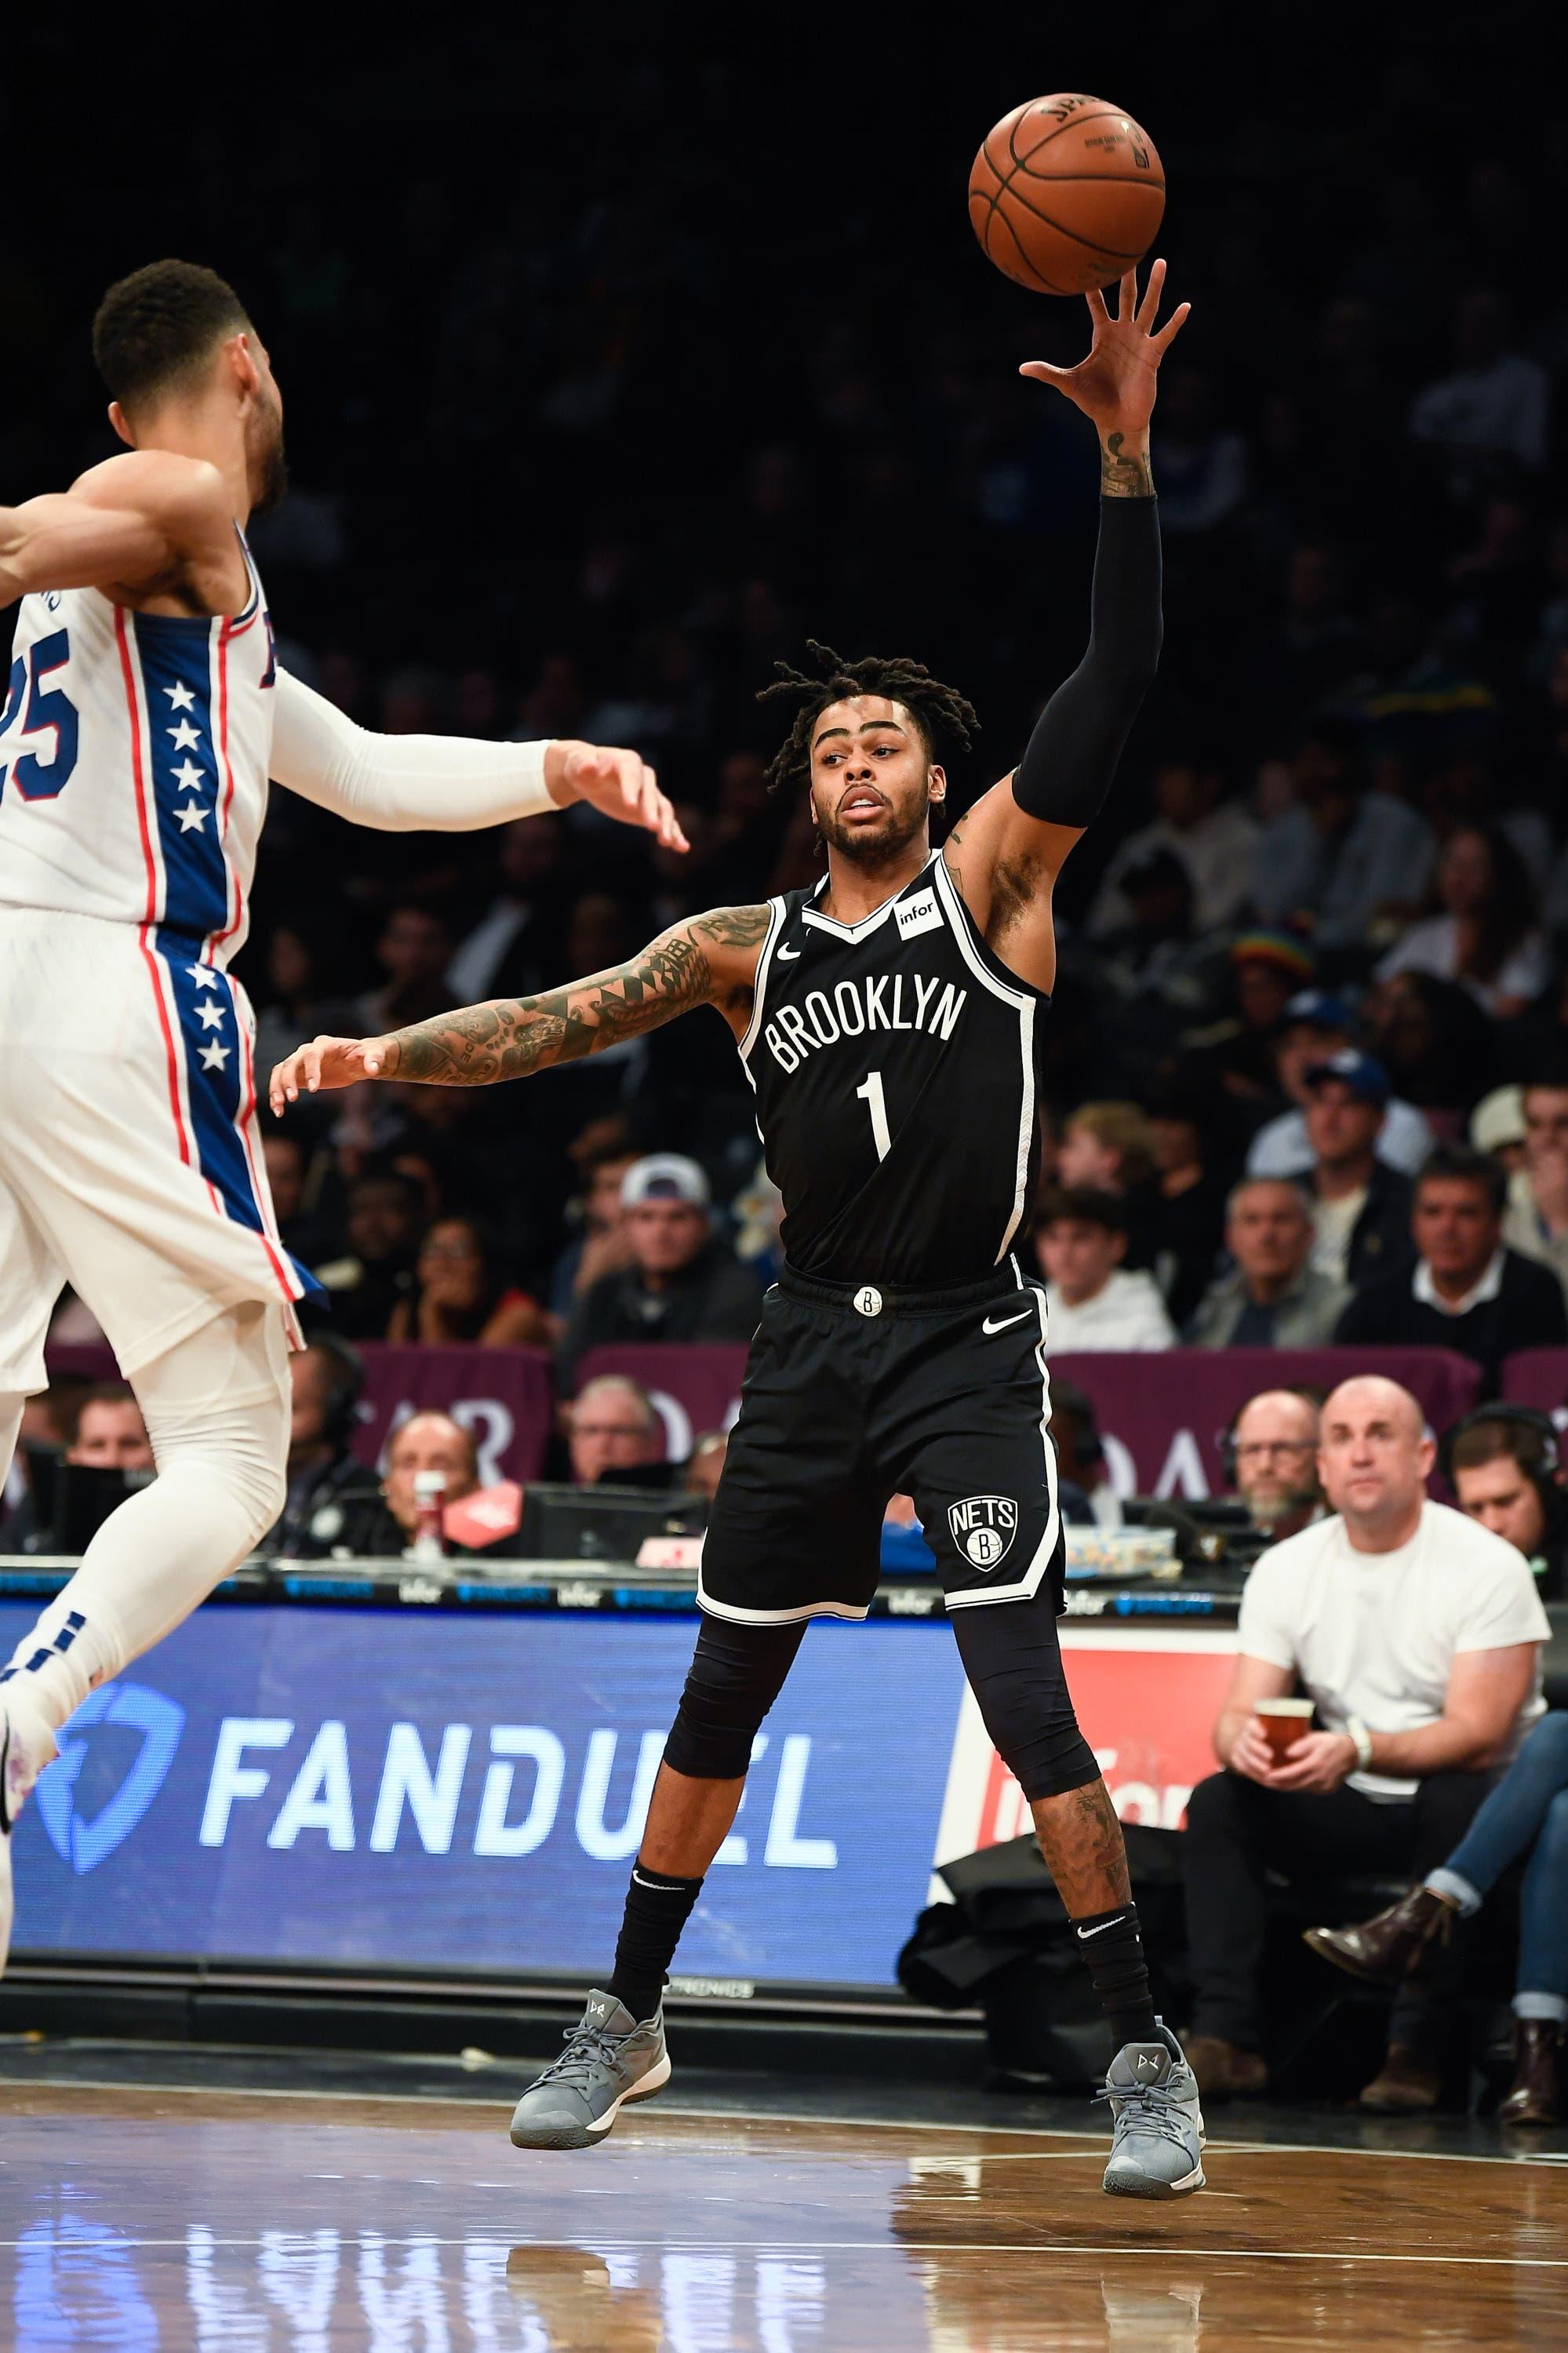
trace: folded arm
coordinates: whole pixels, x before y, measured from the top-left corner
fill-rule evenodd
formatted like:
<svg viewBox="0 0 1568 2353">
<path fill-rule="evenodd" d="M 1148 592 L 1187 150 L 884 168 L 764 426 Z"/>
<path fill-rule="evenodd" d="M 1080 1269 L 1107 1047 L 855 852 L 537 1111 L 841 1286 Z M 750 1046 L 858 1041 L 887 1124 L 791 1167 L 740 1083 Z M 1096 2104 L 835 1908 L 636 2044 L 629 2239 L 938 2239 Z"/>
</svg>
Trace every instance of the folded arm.
<svg viewBox="0 0 1568 2353">
<path fill-rule="evenodd" d="M 519 744 L 435 735 L 383 735 L 363 729 L 321 695 L 279 668 L 277 674 L 270 772 L 276 782 L 351 822 L 381 830 L 470 830 L 588 801 L 605 814 L 647 829 L 670 847 L 685 849 L 685 839 L 654 775 L 635 752 L 564 740 Z"/>
<path fill-rule="evenodd" d="M 364 1079 L 471 1086 L 498 1083 L 576 1060 L 661 1026 L 702 1004 L 714 1005 L 739 1037 L 750 1021 L 758 959 L 771 916 L 766 904 L 713 911 L 673 925 L 628 963 L 540 995 L 468 1007 L 378 1038 L 353 1039 L 320 1037 L 276 1066 L 268 1087 L 271 1108 L 279 1115 L 300 1095 L 353 1084 Z"/>
<path fill-rule="evenodd" d="M 1539 1645 L 1528 1642 L 1457 1654 L 1452 1662 L 1442 1715 L 1433 1723 L 1406 1731 L 1384 1732 L 1369 1725 L 1373 1751 L 1370 1769 L 1390 1775 L 1424 1777 L 1441 1771 L 1483 1771 L 1500 1760 L 1533 1685 Z"/>
<path fill-rule="evenodd" d="M 0 607 L 31 593 L 83 587 L 122 588 L 148 595 L 178 586 L 195 565 L 226 565 L 244 577 L 222 480 L 214 467 L 168 451 L 131 452 L 91 469 L 67 492 L 40 495 L 14 507 L 0 507 Z"/>
</svg>

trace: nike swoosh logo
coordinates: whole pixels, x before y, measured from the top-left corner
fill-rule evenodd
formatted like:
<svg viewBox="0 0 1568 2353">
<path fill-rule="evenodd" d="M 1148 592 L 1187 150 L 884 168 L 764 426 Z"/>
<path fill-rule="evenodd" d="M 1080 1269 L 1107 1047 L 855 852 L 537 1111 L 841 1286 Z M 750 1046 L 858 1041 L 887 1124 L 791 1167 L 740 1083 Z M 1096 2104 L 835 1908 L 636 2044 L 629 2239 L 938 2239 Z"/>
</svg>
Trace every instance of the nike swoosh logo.
<svg viewBox="0 0 1568 2353">
<path fill-rule="evenodd" d="M 1092 1928 L 1079 1926 L 1076 1932 L 1079 1941 L 1086 1941 L 1121 1924 L 1127 1915 L 1118 1915 L 1115 1919 L 1104 1922 Z"/>
<path fill-rule="evenodd" d="M 781 958 L 790 960 L 796 960 L 800 957 L 802 951 L 781 945 L 778 952 Z"/>
<path fill-rule="evenodd" d="M 993 1335 L 1028 1319 L 1037 1311 L 1030 1309 L 997 1322 L 987 1316 L 983 1323 L 983 1331 L 987 1335 Z"/>
</svg>

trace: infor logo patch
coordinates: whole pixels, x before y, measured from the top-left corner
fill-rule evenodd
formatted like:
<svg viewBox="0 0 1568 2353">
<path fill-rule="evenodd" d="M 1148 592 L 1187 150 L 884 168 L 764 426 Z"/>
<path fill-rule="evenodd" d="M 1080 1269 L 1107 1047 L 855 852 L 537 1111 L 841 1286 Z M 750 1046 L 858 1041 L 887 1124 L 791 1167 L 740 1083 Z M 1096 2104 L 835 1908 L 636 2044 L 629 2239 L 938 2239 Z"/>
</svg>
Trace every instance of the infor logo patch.
<svg viewBox="0 0 1568 2353">
<path fill-rule="evenodd" d="M 956 1548 L 971 1566 L 986 1572 L 999 1565 L 1012 1546 L 1018 1525 L 1018 1504 L 1012 1499 L 997 1495 L 984 1495 L 968 1498 L 949 1507 L 949 1524 Z"/>
<path fill-rule="evenodd" d="M 942 918 L 932 889 L 929 888 L 902 902 L 895 906 L 895 920 L 901 937 L 910 938 L 942 926 Z"/>
</svg>

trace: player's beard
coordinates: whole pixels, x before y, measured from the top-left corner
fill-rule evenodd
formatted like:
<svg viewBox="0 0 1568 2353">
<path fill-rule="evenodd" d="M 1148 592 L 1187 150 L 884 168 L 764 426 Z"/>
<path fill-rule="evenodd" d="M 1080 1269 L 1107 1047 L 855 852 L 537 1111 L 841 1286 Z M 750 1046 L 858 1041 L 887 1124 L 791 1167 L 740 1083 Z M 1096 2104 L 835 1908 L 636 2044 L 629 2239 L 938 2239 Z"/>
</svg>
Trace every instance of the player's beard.
<svg viewBox="0 0 1568 2353">
<path fill-rule="evenodd" d="M 834 815 L 813 806 L 819 838 L 833 852 L 851 865 L 875 870 L 894 862 L 910 844 L 924 834 L 929 820 L 931 803 L 923 795 L 903 813 L 889 806 L 886 820 L 874 829 L 843 827 Z"/>
<path fill-rule="evenodd" d="M 268 419 L 269 430 L 266 444 L 252 455 L 257 484 L 252 499 L 251 516 L 263 515 L 276 509 L 287 493 L 288 474 L 280 416 L 274 411 Z"/>
</svg>

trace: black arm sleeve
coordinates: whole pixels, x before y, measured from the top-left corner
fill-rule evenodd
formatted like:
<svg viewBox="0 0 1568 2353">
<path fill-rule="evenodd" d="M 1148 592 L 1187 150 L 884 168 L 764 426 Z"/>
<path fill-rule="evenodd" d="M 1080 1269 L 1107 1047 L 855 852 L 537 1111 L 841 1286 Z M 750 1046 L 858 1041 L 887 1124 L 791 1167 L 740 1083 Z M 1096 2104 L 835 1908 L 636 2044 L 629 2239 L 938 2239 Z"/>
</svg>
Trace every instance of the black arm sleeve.
<svg viewBox="0 0 1568 2353">
<path fill-rule="evenodd" d="M 1017 807 L 1038 820 L 1079 828 L 1089 826 L 1106 798 L 1128 733 L 1155 673 L 1163 634 L 1161 540 L 1155 499 L 1102 499 L 1092 591 L 1090 637 L 1083 659 L 1051 698 L 1037 723 L 1012 783 Z"/>
</svg>

